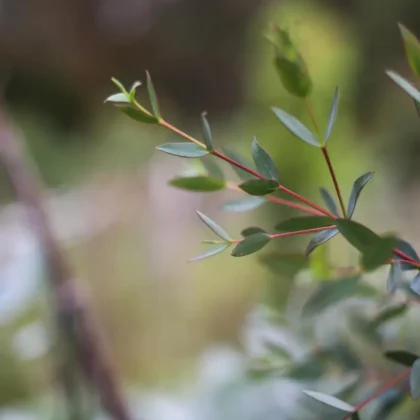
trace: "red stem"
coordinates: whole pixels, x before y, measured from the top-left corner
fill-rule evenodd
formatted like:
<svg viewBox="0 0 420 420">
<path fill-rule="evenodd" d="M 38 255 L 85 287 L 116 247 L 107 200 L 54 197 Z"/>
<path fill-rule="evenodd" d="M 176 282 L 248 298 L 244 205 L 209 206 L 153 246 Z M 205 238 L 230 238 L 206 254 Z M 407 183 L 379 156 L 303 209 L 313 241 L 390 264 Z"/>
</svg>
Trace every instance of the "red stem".
<svg viewBox="0 0 420 420">
<path fill-rule="evenodd" d="M 324 227 L 314 228 L 297 231 L 283 233 L 270 235 L 271 239 L 275 239 L 280 238 L 297 235 L 304 234 L 314 233 L 326 230 L 330 230 L 335 228 L 335 226 L 327 226 L 329 227 Z"/>
<path fill-rule="evenodd" d="M 325 146 L 321 148 L 322 152 L 328 167 L 334 186 L 340 205 L 342 211 L 343 217 L 347 216 L 345 207 L 341 192 L 339 186 L 330 158 L 328 152 L 327 148 Z"/>
<path fill-rule="evenodd" d="M 352 415 L 362 409 L 379 396 L 391 388 L 410 374 L 411 368 L 411 367 L 405 370 L 399 375 L 387 383 L 383 385 L 380 389 L 373 394 L 367 399 L 361 403 L 356 406 L 354 412 L 349 413 L 341 420 L 346 420 L 350 419 Z"/>
<path fill-rule="evenodd" d="M 303 212 L 317 216 L 323 216 L 324 214 L 319 211 L 307 206 L 287 200 L 283 199 L 273 196 L 266 196 L 267 200 L 277 204 L 283 205 L 292 208 L 299 210 Z"/>
</svg>

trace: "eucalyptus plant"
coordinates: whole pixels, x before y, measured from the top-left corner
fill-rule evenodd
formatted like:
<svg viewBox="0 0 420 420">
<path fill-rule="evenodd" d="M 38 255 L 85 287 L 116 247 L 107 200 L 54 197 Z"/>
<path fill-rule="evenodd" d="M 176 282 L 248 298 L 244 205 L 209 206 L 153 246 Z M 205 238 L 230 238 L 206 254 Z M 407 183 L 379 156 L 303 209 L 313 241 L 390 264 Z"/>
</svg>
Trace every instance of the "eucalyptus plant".
<svg viewBox="0 0 420 420">
<path fill-rule="evenodd" d="M 117 80 L 112 79 L 120 91 L 106 99 L 124 113 L 138 122 L 159 126 L 179 136 L 183 141 L 159 145 L 157 150 L 176 157 L 202 160 L 203 170 L 192 175 L 176 177 L 169 182 L 174 187 L 194 192 L 213 192 L 226 189 L 244 192 L 244 198 L 224 203 L 225 211 L 238 212 L 251 211 L 269 202 L 292 208 L 306 215 L 293 217 L 280 222 L 274 227 L 275 234 L 254 226 L 242 230 L 240 239 L 233 238 L 228 231 L 202 212 L 197 210 L 198 217 L 218 239 L 203 240 L 208 247 L 204 252 L 190 259 L 196 261 L 211 257 L 230 248 L 232 257 L 244 257 L 259 251 L 272 241 L 296 235 L 312 235 L 305 250 L 306 257 L 339 234 L 360 253 L 359 265 L 350 269 L 336 270 L 314 288 L 301 309 L 301 316 L 317 317 L 331 307 L 352 297 L 369 294 L 372 290 L 363 275 L 385 266 L 389 267 L 385 296 L 374 295 L 377 304 L 373 315 L 365 316 L 360 314 L 365 330 L 376 336 L 380 327 L 405 312 L 410 304 L 420 304 L 420 258 L 412 245 L 395 234 L 380 234 L 353 219 L 357 204 L 363 190 L 373 176 L 373 172 L 362 174 L 355 181 L 347 202 L 341 191 L 328 150 L 328 145 L 333 134 L 339 106 L 339 88 L 334 89 L 326 128 L 321 129 L 312 109 L 310 98 L 313 85 L 306 63 L 287 32 L 273 24 L 267 36 L 274 50 L 273 62 L 283 86 L 289 93 L 305 102 L 307 112 L 313 126 L 312 130 L 284 110 L 277 107 L 271 108 L 276 118 L 298 139 L 319 150 L 327 166 L 334 189 L 334 194 L 322 186 L 320 190 L 323 206 L 289 189 L 282 182 L 281 175 L 272 158 L 255 137 L 252 141 L 251 148 L 253 162 L 249 162 L 230 148 L 219 149 L 215 146 L 210 125 L 205 113 L 201 114 L 202 138 L 198 139 L 175 127 L 162 116 L 156 92 L 148 72 L 146 78 L 150 109 L 136 100 L 137 82 L 128 90 Z M 382 405 L 373 418 L 385 418 L 389 410 L 401 402 L 401 395 L 391 400 L 390 393 L 399 383 L 407 383 L 412 399 L 420 398 L 420 356 L 408 350 L 387 350 L 383 352 L 383 357 L 406 367 L 400 372 L 357 404 L 350 404 L 337 396 L 311 390 L 304 391 L 306 395 L 321 407 L 334 408 L 341 419 L 359 419 L 361 410 L 380 397 L 385 396 L 394 403 Z M 409 65 L 414 77 L 420 77 L 420 42 L 404 25 L 399 24 Z M 410 82 L 394 71 L 387 71 L 388 76 L 415 101 L 416 110 L 420 111 L 420 91 Z M 295 363 L 281 371 L 288 377 L 305 377 L 312 359 L 310 358 L 302 365 Z M 226 179 L 223 170 L 216 164 L 216 158 L 232 166 L 241 181 L 239 184 Z M 331 359 L 334 353 L 318 349 L 310 357 Z M 406 296 L 403 302 L 391 302 L 398 291 Z M 403 396 L 407 389 L 403 386 L 400 390 Z M 346 366 L 341 358 L 340 364 Z"/>
</svg>

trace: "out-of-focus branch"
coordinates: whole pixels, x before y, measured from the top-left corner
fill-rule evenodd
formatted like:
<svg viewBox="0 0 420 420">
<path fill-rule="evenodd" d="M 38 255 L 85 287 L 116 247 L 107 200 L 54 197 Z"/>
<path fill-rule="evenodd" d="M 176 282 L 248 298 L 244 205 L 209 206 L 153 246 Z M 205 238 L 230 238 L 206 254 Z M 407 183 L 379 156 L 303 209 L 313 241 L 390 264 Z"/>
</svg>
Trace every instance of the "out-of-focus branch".
<svg viewBox="0 0 420 420">
<path fill-rule="evenodd" d="M 40 184 L 36 169 L 25 152 L 20 134 L 5 110 L 0 103 L 0 163 L 4 168 L 19 200 L 26 206 L 31 224 L 43 248 L 49 272 L 50 287 L 59 328 L 64 329 L 63 333 L 73 341 L 76 354 L 76 359 L 87 381 L 93 386 L 100 397 L 103 408 L 114 420 L 130 420 L 130 416 L 124 400 L 123 394 L 117 380 L 112 362 L 98 327 L 86 301 L 86 296 L 81 293 L 80 287 L 76 282 L 72 271 L 55 239 L 49 224 L 43 207 Z M 61 366 L 58 373 L 68 399 L 71 397 L 71 382 L 65 366 Z M 73 326 L 70 331 L 69 325 Z"/>
</svg>

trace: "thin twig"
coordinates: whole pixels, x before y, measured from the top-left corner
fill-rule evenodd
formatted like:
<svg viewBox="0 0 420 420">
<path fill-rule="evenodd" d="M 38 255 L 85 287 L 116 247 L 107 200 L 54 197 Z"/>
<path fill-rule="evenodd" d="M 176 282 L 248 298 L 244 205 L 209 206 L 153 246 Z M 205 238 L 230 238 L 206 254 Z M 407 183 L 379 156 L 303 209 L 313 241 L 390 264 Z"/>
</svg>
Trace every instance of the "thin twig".
<svg viewBox="0 0 420 420">
<path fill-rule="evenodd" d="M 80 290 L 76 288 L 74 275 L 54 237 L 49 224 L 42 204 L 40 184 L 36 171 L 26 154 L 16 128 L 4 110 L 0 106 L 0 163 L 4 168 L 18 198 L 27 208 L 32 226 L 41 243 L 47 262 L 51 291 L 60 327 L 64 326 L 63 319 L 68 317 L 73 321 L 75 346 L 80 357 L 79 361 L 87 380 L 95 386 L 103 407 L 114 420 L 131 420 L 115 372 L 99 329 Z"/>
</svg>

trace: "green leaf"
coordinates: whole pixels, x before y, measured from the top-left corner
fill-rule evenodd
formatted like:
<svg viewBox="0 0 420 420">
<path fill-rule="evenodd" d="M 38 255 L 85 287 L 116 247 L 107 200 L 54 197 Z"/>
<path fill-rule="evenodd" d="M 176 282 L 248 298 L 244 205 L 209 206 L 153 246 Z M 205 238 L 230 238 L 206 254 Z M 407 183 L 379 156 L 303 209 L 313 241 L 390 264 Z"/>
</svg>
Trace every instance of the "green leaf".
<svg viewBox="0 0 420 420">
<path fill-rule="evenodd" d="M 223 209 L 229 211 L 240 212 L 244 212 L 256 209 L 267 201 L 264 197 L 252 196 L 251 197 L 247 197 L 226 203 L 223 205 Z"/>
<path fill-rule="evenodd" d="M 274 162 L 267 152 L 260 146 L 255 137 L 254 138 L 252 144 L 252 153 L 253 159 L 257 168 L 257 171 L 266 178 L 275 180 L 279 183 L 279 175 L 278 171 Z"/>
<path fill-rule="evenodd" d="M 408 61 L 413 72 L 417 77 L 420 77 L 420 43 L 416 36 L 404 26 L 402 24 L 398 24 L 404 43 L 405 50 Z"/>
<path fill-rule="evenodd" d="M 419 91 L 410 83 L 402 77 L 394 72 L 392 71 L 386 71 L 387 75 L 402 89 L 417 102 L 420 102 L 420 91 Z"/>
<path fill-rule="evenodd" d="M 213 256 L 222 252 L 232 244 L 228 243 L 224 243 L 222 244 L 218 244 L 208 249 L 208 250 L 201 254 L 197 256 L 190 259 L 189 262 L 194 262 Z"/>
<path fill-rule="evenodd" d="M 239 185 L 241 189 L 250 195 L 255 196 L 263 196 L 272 193 L 278 189 L 278 185 L 277 181 L 264 179 L 251 179 Z"/>
<path fill-rule="evenodd" d="M 245 159 L 237 153 L 231 149 L 227 147 L 223 148 L 224 154 L 229 158 L 245 167 L 249 169 L 254 169 L 250 163 Z M 234 165 L 231 165 L 233 170 L 234 170 L 237 175 L 241 180 L 246 181 L 250 179 L 255 179 L 256 177 L 241 169 Z"/>
<path fill-rule="evenodd" d="M 129 96 L 125 93 L 118 93 L 110 96 L 105 100 L 105 102 L 118 103 L 131 103 Z"/>
<path fill-rule="evenodd" d="M 383 265 L 392 258 L 393 252 L 396 242 L 396 238 L 393 236 L 389 236 L 385 237 L 381 237 L 372 245 L 370 245 L 364 249 L 363 254 L 361 260 L 361 265 L 365 271 L 372 271 Z"/>
<path fill-rule="evenodd" d="M 309 95 L 312 89 L 312 83 L 305 61 L 291 40 L 288 32 L 272 24 L 271 30 L 266 37 L 274 45 L 274 62 L 275 68 L 280 78 L 284 88 L 291 94 L 301 98 Z"/>
<path fill-rule="evenodd" d="M 210 126 L 208 121 L 206 117 L 206 113 L 202 113 L 201 118 L 204 138 L 204 142 L 206 146 L 208 151 L 212 151 L 214 149 L 212 139 L 212 135 Z"/>
<path fill-rule="evenodd" d="M 413 290 L 416 294 L 420 295 L 420 272 L 418 272 L 412 280 L 411 283 L 411 290 Z"/>
<path fill-rule="evenodd" d="M 198 158 L 207 155 L 209 152 L 198 145 L 194 143 L 181 142 L 179 143 L 167 143 L 160 146 L 156 147 L 156 149 L 171 155 L 187 158 Z"/>
<path fill-rule="evenodd" d="M 372 246 L 376 244 L 380 238 L 378 235 L 368 228 L 357 222 L 351 220 L 345 219 L 335 219 L 335 223 L 337 227 L 340 232 L 349 243 L 362 253 L 370 246 Z"/>
<path fill-rule="evenodd" d="M 325 144 L 327 142 L 330 136 L 336 119 L 338 108 L 339 93 L 338 88 L 336 88 L 334 94 L 331 108 L 327 125 L 326 131 L 324 137 Z"/>
<path fill-rule="evenodd" d="M 417 253 L 411 244 L 401 239 L 397 239 L 397 243 L 395 247 L 395 248 L 404 253 L 416 261 L 420 261 Z M 402 271 L 407 271 L 415 269 L 412 265 L 403 263 L 401 265 L 400 263 Z M 398 259 L 400 257 L 394 254 L 394 258 Z"/>
<path fill-rule="evenodd" d="M 410 367 L 414 364 L 419 357 L 419 356 L 413 353 L 403 350 L 397 350 L 395 351 L 387 351 L 384 353 L 384 357 L 394 362 L 401 364 L 405 366 Z"/>
<path fill-rule="evenodd" d="M 355 411 L 355 407 L 354 407 L 347 403 L 333 396 L 317 392 L 311 391 L 303 391 L 306 395 L 324 404 L 338 409 L 339 410 L 349 413 L 351 413 Z"/>
<path fill-rule="evenodd" d="M 111 78 L 112 82 L 118 87 L 121 92 L 127 94 L 127 92 L 125 88 L 124 87 L 121 82 L 120 82 L 115 78 Z"/>
<path fill-rule="evenodd" d="M 154 116 L 159 120 L 161 119 L 161 115 L 160 111 L 157 97 L 149 72 L 146 71 L 147 79 L 147 86 L 149 97 L 149 98 L 152 108 Z"/>
<path fill-rule="evenodd" d="M 391 264 L 391 265 L 387 281 L 387 289 L 388 293 L 393 294 L 395 293 L 399 286 L 401 282 L 402 273 L 401 271 L 400 264 L 398 263 L 393 263 L 395 264 Z"/>
<path fill-rule="evenodd" d="M 415 100 L 413 101 L 418 115 L 420 118 L 420 103 Z"/>
<path fill-rule="evenodd" d="M 264 234 L 268 233 L 263 229 L 259 227 L 251 227 L 244 229 L 241 233 L 241 234 L 243 237 L 247 237 L 257 233 L 266 233 Z"/>
<path fill-rule="evenodd" d="M 146 111 L 132 106 L 117 104 L 116 107 L 129 117 L 139 122 L 151 124 L 157 124 L 158 122 L 157 118 L 152 115 Z"/>
<path fill-rule="evenodd" d="M 136 92 L 137 87 L 141 86 L 141 82 L 139 81 L 135 81 L 137 82 L 134 82 L 131 88 L 129 93 L 130 101 L 130 102 L 134 102 L 135 98 Z"/>
<path fill-rule="evenodd" d="M 274 107 L 275 108 L 271 108 L 277 117 L 290 132 L 300 139 L 309 144 L 316 147 L 321 147 L 318 140 L 310 130 L 302 123 L 294 117 L 282 110 L 278 108 Z"/>
<path fill-rule="evenodd" d="M 236 245 L 236 246 L 233 250 L 231 255 L 235 257 L 240 257 L 252 254 L 262 249 L 266 245 L 271 241 L 270 235 L 263 233 L 257 233 L 250 236 L 248 236 Z"/>
<path fill-rule="evenodd" d="M 225 178 L 224 174 L 222 170 L 219 166 L 215 161 L 214 161 L 215 157 L 210 155 L 206 157 L 201 161 L 207 173 L 211 178 L 215 178 L 220 180 L 224 180 Z"/>
<path fill-rule="evenodd" d="M 334 215 L 339 216 L 338 209 L 336 203 L 334 199 L 326 188 L 322 187 L 321 186 L 320 191 L 321 195 L 329 211 L 331 211 Z"/>
<path fill-rule="evenodd" d="M 269 253 L 264 253 L 259 259 L 263 265 L 267 267 L 273 274 L 277 275 L 281 274 L 286 275 L 292 277 L 300 271 L 308 267 L 308 259 L 304 255 L 300 254 L 292 254 L 276 251 Z"/>
<path fill-rule="evenodd" d="M 196 210 L 197 214 L 204 223 L 218 236 L 223 239 L 227 241 L 231 241 L 231 239 L 229 235 L 224 229 L 211 219 L 207 216 L 200 212 L 200 211 Z"/>
<path fill-rule="evenodd" d="M 323 311 L 327 308 L 353 295 L 357 290 L 360 278 L 360 276 L 353 276 L 345 278 L 325 281 L 319 284 L 319 285 L 313 294 L 308 299 L 303 308 L 303 314 L 306 316 L 313 316 Z"/>
<path fill-rule="evenodd" d="M 171 180 L 169 185 L 182 189 L 191 191 L 202 192 L 212 192 L 221 190 L 225 188 L 225 182 L 221 181 L 221 180 L 204 176 L 196 176 L 192 177 L 179 177 Z"/>
<path fill-rule="evenodd" d="M 305 255 L 308 256 L 319 246 L 325 243 L 331 239 L 339 233 L 338 229 L 332 229 L 330 230 L 322 231 L 316 234 L 310 241 L 305 251 Z"/>
<path fill-rule="evenodd" d="M 373 172 L 369 172 L 365 174 L 356 179 L 356 181 L 354 182 L 352 190 L 348 204 L 347 213 L 347 217 L 351 218 L 355 210 L 358 198 L 359 198 L 360 194 L 365 186 L 369 181 L 372 177 L 374 173 Z"/>
<path fill-rule="evenodd" d="M 334 219 L 324 216 L 307 216 L 303 217 L 297 217 L 291 218 L 276 225 L 275 228 L 276 230 L 284 232 L 288 232 L 301 231 L 310 229 L 326 227 L 334 225 Z"/>
<path fill-rule="evenodd" d="M 407 303 L 403 302 L 404 303 L 398 303 L 389 305 L 381 309 L 375 316 L 371 321 L 371 325 L 373 328 L 377 328 L 386 322 L 404 314 L 409 307 Z"/>
<path fill-rule="evenodd" d="M 417 359 L 412 366 L 412 368 L 410 374 L 410 387 L 411 395 L 413 399 L 417 399 L 420 398 L 420 359 Z"/>
</svg>

